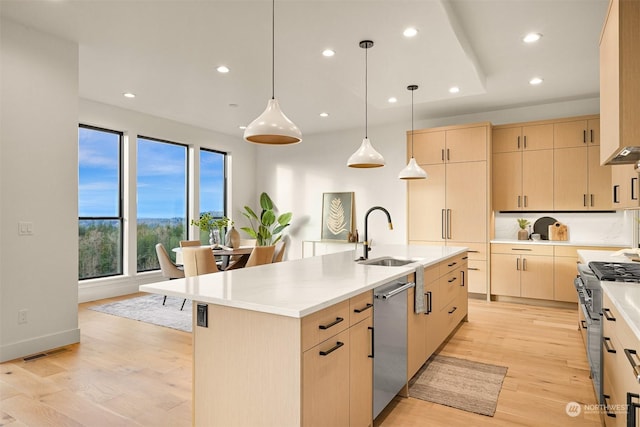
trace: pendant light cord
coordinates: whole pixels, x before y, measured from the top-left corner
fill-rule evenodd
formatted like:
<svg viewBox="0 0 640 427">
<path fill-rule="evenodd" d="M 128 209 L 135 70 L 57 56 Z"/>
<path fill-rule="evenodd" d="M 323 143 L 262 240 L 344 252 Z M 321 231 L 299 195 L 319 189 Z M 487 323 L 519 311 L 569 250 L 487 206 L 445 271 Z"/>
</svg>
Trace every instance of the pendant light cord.
<svg viewBox="0 0 640 427">
<path fill-rule="evenodd" d="M 411 90 L 412 97 L 411 108 L 411 131 L 412 129 L 411 138 L 411 150 L 412 158 L 414 158 L 414 90 Z"/>
<path fill-rule="evenodd" d="M 368 48 L 366 48 L 365 51 L 365 138 L 368 138 Z"/>
<path fill-rule="evenodd" d="M 275 99 L 275 0 L 272 0 L 272 99 Z"/>
</svg>

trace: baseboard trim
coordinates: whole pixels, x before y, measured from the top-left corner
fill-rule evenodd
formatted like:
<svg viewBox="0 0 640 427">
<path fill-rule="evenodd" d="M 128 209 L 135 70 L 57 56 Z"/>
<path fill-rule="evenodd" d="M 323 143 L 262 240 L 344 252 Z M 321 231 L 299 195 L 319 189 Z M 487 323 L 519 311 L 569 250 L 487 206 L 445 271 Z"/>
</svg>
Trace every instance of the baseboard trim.
<svg viewBox="0 0 640 427">
<path fill-rule="evenodd" d="M 69 330 L 63 331 L 48 335 L 32 338 L 18 342 L 0 346 L 0 363 L 9 361 L 35 354 L 49 351 L 53 349 L 80 342 L 80 328 L 75 328 Z"/>
<path fill-rule="evenodd" d="M 139 286 L 145 284 L 159 282 L 164 280 L 160 272 L 149 272 L 147 273 L 140 273 L 133 277 L 129 276 L 122 276 L 85 281 L 79 282 L 78 293 L 78 302 L 81 303 L 137 293 L 139 292 Z"/>
<path fill-rule="evenodd" d="M 496 301 L 531 305 L 554 308 L 577 309 L 577 303 L 558 301 L 546 300 L 529 298 L 517 297 L 495 295 L 491 295 L 491 301 Z"/>
</svg>

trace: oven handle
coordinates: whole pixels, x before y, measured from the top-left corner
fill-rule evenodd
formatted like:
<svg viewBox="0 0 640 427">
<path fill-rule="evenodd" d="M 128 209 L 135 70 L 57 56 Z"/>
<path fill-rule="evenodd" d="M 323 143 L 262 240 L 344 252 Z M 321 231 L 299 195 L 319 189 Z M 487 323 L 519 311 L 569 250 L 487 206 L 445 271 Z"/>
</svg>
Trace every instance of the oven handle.
<svg viewBox="0 0 640 427">
<path fill-rule="evenodd" d="M 589 313 L 585 305 L 584 304 L 580 304 L 580 308 L 582 309 L 585 320 L 587 324 L 587 328 L 591 326 L 593 324 L 593 320 L 589 314 Z"/>
</svg>

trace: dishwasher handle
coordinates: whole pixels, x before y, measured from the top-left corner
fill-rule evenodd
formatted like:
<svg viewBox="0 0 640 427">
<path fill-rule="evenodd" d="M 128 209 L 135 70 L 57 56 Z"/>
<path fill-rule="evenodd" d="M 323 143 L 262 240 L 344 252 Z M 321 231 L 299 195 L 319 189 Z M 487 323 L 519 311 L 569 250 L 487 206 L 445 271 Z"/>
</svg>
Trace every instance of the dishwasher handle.
<svg viewBox="0 0 640 427">
<path fill-rule="evenodd" d="M 410 282 L 399 285 L 398 287 L 397 287 L 387 292 L 374 294 L 375 299 L 388 299 L 398 294 L 402 293 L 402 292 L 415 286 L 415 282 Z"/>
</svg>

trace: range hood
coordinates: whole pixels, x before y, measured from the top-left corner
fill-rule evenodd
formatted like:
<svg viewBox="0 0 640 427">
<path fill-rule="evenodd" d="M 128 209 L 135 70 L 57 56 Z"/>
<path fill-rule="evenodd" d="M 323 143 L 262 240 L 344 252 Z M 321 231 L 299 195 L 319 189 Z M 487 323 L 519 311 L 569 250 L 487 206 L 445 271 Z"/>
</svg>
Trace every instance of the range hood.
<svg viewBox="0 0 640 427">
<path fill-rule="evenodd" d="M 612 158 L 605 163 L 608 165 L 637 164 L 640 160 L 640 147 L 636 146 L 632 146 L 621 148 Z"/>
</svg>

